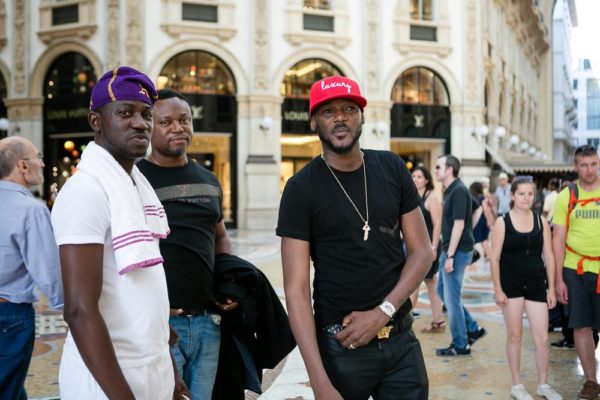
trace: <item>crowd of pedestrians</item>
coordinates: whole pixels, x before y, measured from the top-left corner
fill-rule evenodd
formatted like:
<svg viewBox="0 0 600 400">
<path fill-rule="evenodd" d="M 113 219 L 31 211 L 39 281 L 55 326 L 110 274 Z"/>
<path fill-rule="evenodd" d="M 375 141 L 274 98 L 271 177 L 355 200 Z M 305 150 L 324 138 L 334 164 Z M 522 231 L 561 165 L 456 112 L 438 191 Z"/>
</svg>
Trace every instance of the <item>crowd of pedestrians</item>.
<svg viewBox="0 0 600 400">
<path fill-rule="evenodd" d="M 429 335 L 451 331 L 451 343 L 434 351 L 437 357 L 471 356 L 473 345 L 488 333 L 462 304 L 463 279 L 480 245 L 482 256 L 489 261 L 496 303 L 502 311 L 506 328 L 506 356 L 512 379 L 511 396 L 518 400 L 533 399 L 521 381 L 520 362 L 524 311 L 531 327 L 538 378 L 537 395 L 552 400 L 563 398 L 548 384 L 550 310 L 557 310 L 566 337 L 554 347 L 575 347 L 586 379 L 577 399 L 597 399 L 600 394 L 594 352 L 600 327 L 600 187 L 598 151 L 583 145 L 574 152 L 575 183 L 551 179 L 543 197 L 532 177 L 499 174 L 493 195 L 487 177 L 470 183 L 469 190 L 460 176 L 461 161 L 449 153 L 436 159 L 433 174 L 422 164 L 410 170 L 400 157 L 390 152 L 359 148 L 367 102 L 355 81 L 335 75 L 315 82 L 310 90 L 309 116 L 311 129 L 318 134 L 324 152 L 288 181 L 282 196 L 276 233 L 280 238 L 288 317 L 266 277 L 256 267 L 234 256 L 222 214 L 223 191 L 216 177 L 189 158 L 186 151 L 193 134 L 191 107 L 184 96 L 171 90 L 157 91 L 148 76 L 130 67 L 120 67 L 103 74 L 92 91 L 88 119 L 95 138 L 83 151 L 77 172 L 60 190 L 51 213 L 29 190 L 43 182 L 43 158 L 32 143 L 18 136 L 0 140 L 0 328 L 0 399 L 27 399 L 24 384 L 33 348 L 36 285 L 49 297 L 51 306 L 63 310 L 69 328 L 60 365 L 59 384 L 62 399 L 244 399 L 244 388 L 260 392 L 262 368 L 272 368 L 298 344 L 316 399 L 428 399 L 429 379 L 419 340 L 411 328 L 420 284 L 425 281 L 432 316 L 421 332 Z M 311 287 L 311 260 L 316 274 Z"/>
</svg>

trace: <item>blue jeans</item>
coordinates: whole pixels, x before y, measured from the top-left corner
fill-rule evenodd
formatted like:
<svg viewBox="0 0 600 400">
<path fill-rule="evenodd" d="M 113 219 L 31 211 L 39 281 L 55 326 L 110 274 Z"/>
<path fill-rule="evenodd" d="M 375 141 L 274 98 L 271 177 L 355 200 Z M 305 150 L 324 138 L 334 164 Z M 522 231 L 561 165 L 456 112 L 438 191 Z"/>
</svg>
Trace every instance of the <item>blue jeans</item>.
<svg viewBox="0 0 600 400">
<path fill-rule="evenodd" d="M 218 365 L 220 340 L 220 326 L 213 318 L 221 318 L 209 314 L 196 316 L 177 316 L 169 318 L 169 323 L 179 336 L 179 342 L 170 348 L 179 372 L 189 389 L 193 400 L 210 400 L 215 380 Z"/>
<path fill-rule="evenodd" d="M 31 304 L 26 303 L 20 304 L 4 302 L 0 304 L 0 399 L 25 400 L 27 396 L 24 386 L 32 354 L 35 335 L 35 321 L 34 310 Z"/>
<path fill-rule="evenodd" d="M 475 332 L 478 328 L 477 323 L 463 305 L 461 297 L 464 274 L 466 267 L 471 263 L 472 257 L 472 251 L 456 251 L 454 258 L 454 270 L 450 273 L 446 272 L 444 267 L 447 256 L 447 252 L 443 251 L 440 256 L 440 264 L 437 290 L 437 294 L 446 306 L 452 337 L 452 344 L 456 347 L 463 349 L 467 347 L 468 343 L 468 332 Z"/>
</svg>

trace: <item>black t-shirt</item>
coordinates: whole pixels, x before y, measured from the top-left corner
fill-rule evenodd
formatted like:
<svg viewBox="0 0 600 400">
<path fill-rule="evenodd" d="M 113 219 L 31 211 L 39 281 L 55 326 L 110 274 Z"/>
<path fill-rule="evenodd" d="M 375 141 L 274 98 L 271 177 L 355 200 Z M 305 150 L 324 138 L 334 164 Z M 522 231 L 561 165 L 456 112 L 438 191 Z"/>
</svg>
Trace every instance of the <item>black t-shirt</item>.
<svg viewBox="0 0 600 400">
<path fill-rule="evenodd" d="M 380 304 L 398 282 L 405 258 L 400 237 L 400 217 L 418 207 L 420 198 L 407 167 L 399 156 L 387 151 L 363 150 L 366 167 L 370 233 L 368 240 L 364 241 L 363 222 L 321 158 L 315 158 L 287 182 L 280 205 L 277 235 L 310 242 L 310 254 L 315 267 L 314 286 L 314 305 L 316 322 L 320 325 L 339 323 L 349 312 L 368 310 Z M 366 216 L 363 166 L 352 172 L 333 171 L 363 216 Z M 402 314 L 411 308 L 408 300 L 398 313 Z"/>
<path fill-rule="evenodd" d="M 474 241 L 472 222 L 472 217 L 473 211 L 479 208 L 479 204 L 470 194 L 468 190 L 460 179 L 456 179 L 445 191 L 444 196 L 442 222 L 442 246 L 444 251 L 448 250 L 452 229 L 454 224 L 454 220 L 465 220 L 465 225 L 456 251 L 473 251 Z"/>
<path fill-rule="evenodd" d="M 168 168 L 158 166 L 146 160 L 141 160 L 136 164 L 154 188 L 165 209 L 171 231 L 167 238 L 160 241 L 160 249 L 163 257 L 171 308 L 207 308 L 212 287 L 215 252 L 215 238 L 216 226 L 222 219 L 222 189 L 215 175 L 203 167 L 190 160 L 185 166 Z"/>
</svg>

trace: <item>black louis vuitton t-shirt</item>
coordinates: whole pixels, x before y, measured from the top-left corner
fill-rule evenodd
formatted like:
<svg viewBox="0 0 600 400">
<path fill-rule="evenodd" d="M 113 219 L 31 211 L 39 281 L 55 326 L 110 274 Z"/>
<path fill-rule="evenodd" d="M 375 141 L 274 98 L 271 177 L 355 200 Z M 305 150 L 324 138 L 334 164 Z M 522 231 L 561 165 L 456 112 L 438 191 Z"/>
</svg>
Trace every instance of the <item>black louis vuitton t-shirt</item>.
<svg viewBox="0 0 600 400">
<path fill-rule="evenodd" d="M 405 260 L 400 234 L 400 223 L 401 217 L 419 206 L 419 196 L 409 171 L 400 157 L 388 151 L 363 150 L 366 167 L 370 233 L 368 240 L 364 241 L 363 222 L 321 158 L 315 158 L 287 182 L 281 201 L 276 235 L 310 242 L 310 254 L 315 267 L 314 286 L 314 305 L 316 322 L 320 325 L 339 323 L 349 312 L 368 310 L 380 304 L 397 283 Z M 346 191 L 362 215 L 366 217 L 366 211 L 363 166 L 352 172 L 334 171 Z M 406 313 L 410 307 L 408 300 L 398 313 Z"/>
<path fill-rule="evenodd" d="M 202 309 L 207 307 L 210 292 L 212 288 L 215 253 L 215 239 L 216 225 L 223 219 L 222 206 L 222 189 L 215 175 L 193 161 L 188 162 L 185 166 L 168 168 L 158 166 L 146 160 L 140 160 L 137 165 L 153 187 L 166 212 L 171 233 L 160 241 L 160 248 L 163 259 L 171 308 Z"/>
</svg>

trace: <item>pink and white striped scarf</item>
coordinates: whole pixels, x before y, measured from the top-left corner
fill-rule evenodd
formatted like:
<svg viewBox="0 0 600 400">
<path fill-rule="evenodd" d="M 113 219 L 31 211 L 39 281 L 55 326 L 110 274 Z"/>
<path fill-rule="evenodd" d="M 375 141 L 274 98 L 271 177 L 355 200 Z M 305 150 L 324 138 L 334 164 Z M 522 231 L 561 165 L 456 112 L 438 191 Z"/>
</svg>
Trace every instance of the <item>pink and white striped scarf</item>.
<svg viewBox="0 0 600 400">
<path fill-rule="evenodd" d="M 118 273 L 122 275 L 135 269 L 154 266 L 163 262 L 158 243 L 160 238 L 166 238 L 170 231 L 165 211 L 151 185 L 134 164 L 130 176 L 114 158 L 110 153 L 92 141 L 87 146 L 83 152 L 77 169 L 94 177 L 102 187 L 107 195 L 111 217 L 111 227 L 112 243 L 118 269 Z"/>
</svg>

